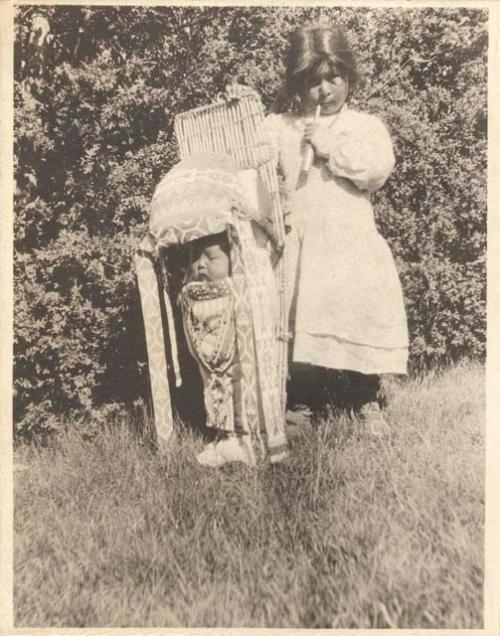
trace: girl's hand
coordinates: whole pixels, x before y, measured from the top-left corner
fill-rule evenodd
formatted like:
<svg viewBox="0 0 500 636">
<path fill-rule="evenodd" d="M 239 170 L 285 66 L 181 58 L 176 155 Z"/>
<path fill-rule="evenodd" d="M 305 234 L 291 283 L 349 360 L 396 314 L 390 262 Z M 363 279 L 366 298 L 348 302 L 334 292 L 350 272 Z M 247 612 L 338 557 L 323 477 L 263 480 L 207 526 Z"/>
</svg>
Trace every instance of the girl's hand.
<svg viewBox="0 0 500 636">
<path fill-rule="evenodd" d="M 316 132 L 320 124 L 311 122 L 306 125 L 304 133 L 304 141 L 305 141 L 312 144 L 312 139 Z"/>
<path fill-rule="evenodd" d="M 318 158 L 327 159 L 330 154 L 327 142 L 328 131 L 322 124 L 311 122 L 306 125 L 303 138 L 306 143 L 312 144 L 315 154 Z"/>
</svg>

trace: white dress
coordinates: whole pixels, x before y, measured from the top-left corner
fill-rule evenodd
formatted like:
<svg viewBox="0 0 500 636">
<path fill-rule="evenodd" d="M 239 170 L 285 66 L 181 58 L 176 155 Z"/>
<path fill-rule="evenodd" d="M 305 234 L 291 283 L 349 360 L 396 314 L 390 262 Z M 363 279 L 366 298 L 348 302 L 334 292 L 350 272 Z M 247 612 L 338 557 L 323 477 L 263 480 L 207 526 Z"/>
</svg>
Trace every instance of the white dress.
<svg viewBox="0 0 500 636">
<path fill-rule="evenodd" d="M 266 134 L 275 151 L 280 171 L 284 177 L 286 204 L 290 212 L 289 223 L 293 229 L 287 237 L 286 249 L 291 326 L 293 337 L 293 361 L 335 369 L 352 370 L 367 374 L 390 373 L 406 373 L 408 350 L 407 322 L 400 283 L 390 249 L 376 228 L 370 194 L 385 183 L 394 166 L 394 156 L 390 137 L 383 123 L 375 116 L 354 111 L 344 107 L 340 113 L 320 118 L 319 124 L 327 128 L 321 141 L 329 156 L 328 160 L 315 160 L 305 186 L 296 189 L 302 160 L 302 140 L 307 119 L 289 114 L 269 115 L 266 120 Z"/>
</svg>

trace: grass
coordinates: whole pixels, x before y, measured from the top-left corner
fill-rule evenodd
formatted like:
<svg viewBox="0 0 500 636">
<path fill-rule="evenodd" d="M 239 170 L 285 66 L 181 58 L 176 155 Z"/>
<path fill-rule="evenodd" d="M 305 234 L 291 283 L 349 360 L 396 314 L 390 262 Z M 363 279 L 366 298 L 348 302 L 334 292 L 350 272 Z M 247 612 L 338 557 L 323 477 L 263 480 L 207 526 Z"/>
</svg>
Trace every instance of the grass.
<svg viewBox="0 0 500 636">
<path fill-rule="evenodd" d="M 293 442 L 288 463 L 254 470 L 239 465 L 219 471 L 200 468 L 193 459 L 204 443 L 184 430 L 167 456 L 159 457 L 133 439 L 126 421 L 88 442 L 70 430 L 48 448 L 22 447 L 16 451 L 15 496 L 15 614 L 17 627 L 192 627 L 481 628 L 483 623 L 484 423 L 484 370 L 479 365 L 467 364 L 417 379 L 390 382 L 388 415 L 394 434 L 389 443 L 369 439 L 344 418 L 305 428 Z"/>
</svg>

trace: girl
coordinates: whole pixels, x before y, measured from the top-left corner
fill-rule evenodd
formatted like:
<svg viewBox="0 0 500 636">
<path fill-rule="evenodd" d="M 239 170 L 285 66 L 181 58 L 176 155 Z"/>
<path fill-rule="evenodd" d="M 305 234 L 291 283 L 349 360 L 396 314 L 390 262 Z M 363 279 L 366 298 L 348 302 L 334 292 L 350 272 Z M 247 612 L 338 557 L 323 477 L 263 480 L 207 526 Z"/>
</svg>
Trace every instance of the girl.
<svg viewBox="0 0 500 636">
<path fill-rule="evenodd" d="M 390 250 L 376 228 L 370 194 L 384 185 L 393 169 L 395 161 L 390 137 L 383 123 L 375 116 L 351 110 L 346 102 L 357 81 L 355 58 L 345 35 L 339 27 L 314 27 L 300 29 L 292 35 L 287 62 L 284 96 L 290 111 L 268 115 L 266 133 L 274 151 L 278 168 L 284 179 L 291 230 L 287 239 L 286 253 L 289 286 L 290 326 L 293 337 L 291 401 L 298 399 L 293 390 L 305 380 L 309 385 L 300 400 L 315 408 L 328 389 L 335 391 L 334 381 L 338 381 L 340 370 L 347 377 L 353 396 L 351 407 L 374 435 L 390 432 L 379 406 L 380 373 L 406 373 L 408 342 L 406 319 L 401 288 Z M 313 151 L 313 161 L 309 172 L 304 174 L 304 156 Z"/>
</svg>

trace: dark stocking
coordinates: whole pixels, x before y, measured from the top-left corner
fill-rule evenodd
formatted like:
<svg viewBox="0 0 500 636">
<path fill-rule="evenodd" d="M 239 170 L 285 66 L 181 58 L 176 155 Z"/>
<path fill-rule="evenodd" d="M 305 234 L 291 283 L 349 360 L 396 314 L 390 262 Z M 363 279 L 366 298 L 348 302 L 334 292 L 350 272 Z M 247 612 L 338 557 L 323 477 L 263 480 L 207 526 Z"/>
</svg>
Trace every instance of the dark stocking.
<svg viewBox="0 0 500 636">
<path fill-rule="evenodd" d="M 292 377 L 288 387 L 288 407 L 292 408 L 302 405 L 307 406 L 311 411 L 322 415 L 326 414 L 328 405 L 337 411 L 358 411 L 364 404 L 375 401 L 384 407 L 384 401 L 380 394 L 381 383 L 379 375 L 328 369 L 311 365 L 297 365 L 293 367 Z"/>
</svg>

